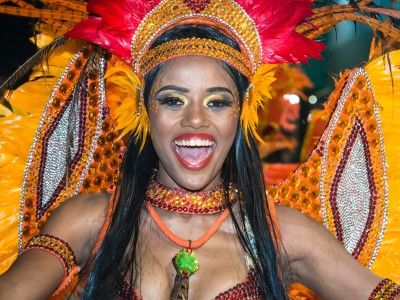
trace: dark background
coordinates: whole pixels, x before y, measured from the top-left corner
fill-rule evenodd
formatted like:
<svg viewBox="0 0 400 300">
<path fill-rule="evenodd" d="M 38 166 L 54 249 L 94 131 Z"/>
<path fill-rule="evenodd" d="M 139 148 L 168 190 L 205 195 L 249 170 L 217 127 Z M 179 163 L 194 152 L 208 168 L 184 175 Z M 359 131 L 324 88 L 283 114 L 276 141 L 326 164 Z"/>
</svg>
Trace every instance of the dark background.
<svg viewBox="0 0 400 300">
<path fill-rule="evenodd" d="M 0 51 L 0 84 L 19 67 L 18 66 L 24 62 L 32 55 L 36 52 L 36 48 L 34 44 L 29 41 L 29 37 L 33 35 L 32 29 L 33 25 L 32 20 L 26 18 L 9 16 L 0 14 L 0 44 L 1 42 Z"/>
</svg>

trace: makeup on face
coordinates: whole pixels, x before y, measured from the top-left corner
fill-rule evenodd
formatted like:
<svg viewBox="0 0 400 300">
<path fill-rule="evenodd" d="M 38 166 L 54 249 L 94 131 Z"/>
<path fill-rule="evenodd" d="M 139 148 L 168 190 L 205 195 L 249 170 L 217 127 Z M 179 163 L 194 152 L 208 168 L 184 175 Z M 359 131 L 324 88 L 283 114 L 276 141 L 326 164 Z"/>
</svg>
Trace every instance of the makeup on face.
<svg viewBox="0 0 400 300">
<path fill-rule="evenodd" d="M 153 87 L 157 87 L 150 102 L 154 100 L 154 108 L 149 111 L 150 124 L 153 144 L 160 161 L 159 170 L 159 179 L 161 183 L 171 187 L 179 187 L 191 190 L 201 190 L 207 188 L 211 188 L 219 183 L 221 169 L 232 145 L 236 132 L 238 121 L 237 111 L 238 103 L 237 90 L 233 80 L 223 67 L 213 59 L 206 57 L 180 57 L 166 62 L 159 74 Z"/>
</svg>

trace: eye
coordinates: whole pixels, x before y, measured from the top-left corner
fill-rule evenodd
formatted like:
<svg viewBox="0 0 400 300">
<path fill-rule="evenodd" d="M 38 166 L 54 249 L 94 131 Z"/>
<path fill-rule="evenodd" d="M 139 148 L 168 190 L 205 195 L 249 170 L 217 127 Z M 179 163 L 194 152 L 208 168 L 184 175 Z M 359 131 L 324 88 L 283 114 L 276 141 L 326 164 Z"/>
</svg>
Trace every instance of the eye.
<svg viewBox="0 0 400 300">
<path fill-rule="evenodd" d="M 176 108 L 180 106 L 184 105 L 184 101 L 178 97 L 165 97 L 167 98 L 159 99 L 158 100 L 160 104 L 161 105 L 165 105 L 167 106 Z"/>
<path fill-rule="evenodd" d="M 207 102 L 207 107 L 214 109 L 222 109 L 226 107 L 232 107 L 233 101 L 229 100 L 221 99 L 214 99 Z"/>
</svg>

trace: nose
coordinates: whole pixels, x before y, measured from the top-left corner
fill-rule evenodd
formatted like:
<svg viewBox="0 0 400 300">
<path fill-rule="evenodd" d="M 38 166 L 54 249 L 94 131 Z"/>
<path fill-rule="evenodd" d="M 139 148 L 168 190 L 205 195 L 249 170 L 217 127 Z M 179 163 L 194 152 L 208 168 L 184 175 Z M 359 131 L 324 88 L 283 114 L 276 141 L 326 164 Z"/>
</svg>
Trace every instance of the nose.
<svg viewBox="0 0 400 300">
<path fill-rule="evenodd" d="M 189 127 L 197 130 L 203 127 L 207 128 L 210 124 L 207 114 L 207 108 L 201 103 L 197 103 L 191 102 L 185 109 L 183 113 L 184 114 L 181 121 L 181 126 L 184 127 Z"/>
</svg>

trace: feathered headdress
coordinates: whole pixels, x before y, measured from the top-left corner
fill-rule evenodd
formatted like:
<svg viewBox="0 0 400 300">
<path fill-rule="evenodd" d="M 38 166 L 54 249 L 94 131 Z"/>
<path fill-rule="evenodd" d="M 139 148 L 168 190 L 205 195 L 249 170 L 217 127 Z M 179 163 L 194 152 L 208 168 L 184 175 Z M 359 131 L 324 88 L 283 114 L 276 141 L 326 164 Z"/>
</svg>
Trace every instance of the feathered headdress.
<svg viewBox="0 0 400 300">
<path fill-rule="evenodd" d="M 325 47 L 320 43 L 306 38 L 295 30 L 296 26 L 312 14 L 310 8 L 313 2 L 308 0 L 256 1 L 207 0 L 199 1 L 180 0 L 162 1 L 148 1 L 126 0 L 116 2 L 111 0 L 93 0 L 88 3 L 87 9 L 90 14 L 89 18 L 79 23 L 66 35 L 73 38 L 88 40 L 108 50 L 132 65 L 136 78 L 128 81 L 139 84 L 132 89 L 143 89 L 143 77 L 153 67 L 173 57 L 189 55 L 204 55 L 224 61 L 230 64 L 250 80 L 252 88 L 247 91 L 247 98 L 253 101 L 244 101 L 241 118 L 241 123 L 247 142 L 249 133 L 261 140 L 255 130 L 257 122 L 257 109 L 269 95 L 269 85 L 274 79 L 274 67 L 260 67 L 264 64 L 274 64 L 306 62 L 308 58 L 320 58 L 319 52 Z M 218 30 L 239 44 L 241 50 L 232 52 L 227 45 L 206 39 L 193 39 L 175 48 L 163 45 L 149 51 L 154 41 L 167 30 L 184 24 L 205 24 Z M 140 97 L 132 100 L 131 108 L 142 107 Z M 121 111 L 118 128 L 125 128 L 131 125 L 121 121 L 124 115 Z M 144 127 L 135 121 L 137 125 L 134 129 L 136 136 L 140 135 L 139 129 Z M 134 75 L 127 75 L 130 79 Z"/>
</svg>

